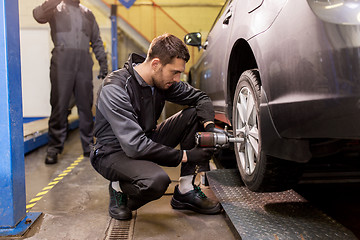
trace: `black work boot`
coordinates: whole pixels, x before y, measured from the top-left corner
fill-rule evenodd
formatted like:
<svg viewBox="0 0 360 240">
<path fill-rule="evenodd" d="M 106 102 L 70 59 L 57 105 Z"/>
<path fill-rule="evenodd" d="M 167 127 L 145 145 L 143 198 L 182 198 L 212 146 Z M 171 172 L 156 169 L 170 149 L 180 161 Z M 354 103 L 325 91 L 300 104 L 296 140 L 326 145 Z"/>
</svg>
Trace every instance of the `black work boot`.
<svg viewBox="0 0 360 240">
<path fill-rule="evenodd" d="M 214 201 L 208 198 L 202 191 L 199 186 L 194 185 L 194 190 L 192 190 L 186 193 L 183 194 L 179 192 L 178 185 L 176 186 L 175 187 L 174 194 L 171 201 L 171 206 L 175 209 L 185 209 L 194 211 L 199 213 L 206 214 L 216 214 L 220 212 L 221 212 L 221 208 L 220 203 Z"/>
<path fill-rule="evenodd" d="M 56 164 L 57 162 L 57 156 L 58 154 L 54 152 L 48 152 L 45 159 L 45 164 Z"/>
<path fill-rule="evenodd" d="M 110 197 L 109 210 L 109 215 L 113 218 L 117 219 L 118 220 L 128 220 L 132 218 L 132 213 L 130 209 L 128 208 L 127 203 L 127 195 L 123 193 L 117 191 L 113 189 L 110 181 L 109 190 Z"/>
</svg>

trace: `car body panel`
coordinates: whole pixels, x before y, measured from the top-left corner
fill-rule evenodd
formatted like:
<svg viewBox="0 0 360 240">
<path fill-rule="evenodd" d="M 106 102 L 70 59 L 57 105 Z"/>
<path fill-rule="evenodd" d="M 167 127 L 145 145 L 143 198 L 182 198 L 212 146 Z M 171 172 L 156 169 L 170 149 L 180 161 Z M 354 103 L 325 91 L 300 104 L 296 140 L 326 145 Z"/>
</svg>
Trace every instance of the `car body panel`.
<svg viewBox="0 0 360 240">
<path fill-rule="evenodd" d="M 254 53 L 258 62 L 264 90 L 267 94 L 273 121 L 281 137 L 294 138 L 359 138 L 360 125 L 356 123 L 360 120 L 359 109 L 360 93 L 359 50 L 360 42 L 359 25 L 342 25 L 324 22 L 317 18 L 305 2 L 296 1 L 287 4 L 279 18 L 267 32 L 256 37 L 257 46 L 262 46 L 261 51 Z M 302 18 L 308 20 L 308 24 L 296 21 L 292 24 L 294 31 L 281 31 L 289 25 L 290 16 L 295 19 Z M 291 9 L 299 9 L 296 13 Z M 267 49 L 266 53 L 262 50 Z"/>
<path fill-rule="evenodd" d="M 191 78 L 196 79 L 194 85 L 195 86 L 202 89 L 210 96 L 213 102 L 216 111 L 225 112 L 225 107 L 223 103 L 223 99 L 228 97 L 225 90 L 227 86 L 226 80 L 227 76 L 228 61 L 225 60 L 229 58 L 232 49 L 227 49 L 223 46 L 233 46 L 240 36 L 246 39 L 250 39 L 255 36 L 267 30 L 275 20 L 286 0 L 279 0 L 269 8 L 267 1 L 257 1 L 256 5 L 254 1 L 242 0 L 243 5 L 239 4 L 235 5 L 236 1 L 230 1 L 224 6 L 223 14 L 219 17 L 217 22 L 213 27 L 205 42 L 206 48 L 205 52 L 210 52 L 212 53 L 205 58 L 201 57 L 196 65 L 201 68 L 196 70 L 197 74 Z M 229 24 L 224 24 L 223 22 L 230 11 L 232 15 L 239 14 L 247 16 L 236 24 L 231 23 L 236 19 L 229 18 Z M 255 28 L 249 28 L 247 23 L 256 21 Z M 219 61 L 219 59 L 224 59 L 224 61 Z M 208 84 L 207 82 L 211 82 L 213 84 Z"/>
</svg>

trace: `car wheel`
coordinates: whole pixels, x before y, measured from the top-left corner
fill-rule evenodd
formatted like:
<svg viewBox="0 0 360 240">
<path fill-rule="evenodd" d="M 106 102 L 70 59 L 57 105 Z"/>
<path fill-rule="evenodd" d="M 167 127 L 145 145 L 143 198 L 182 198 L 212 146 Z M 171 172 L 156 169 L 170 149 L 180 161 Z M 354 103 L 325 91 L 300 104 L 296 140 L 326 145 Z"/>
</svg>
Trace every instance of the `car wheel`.
<svg viewBox="0 0 360 240">
<path fill-rule="evenodd" d="M 236 158 L 233 149 L 222 149 L 215 151 L 215 152 L 213 156 L 213 160 L 215 164 L 217 169 L 236 169 L 237 167 Z"/>
<path fill-rule="evenodd" d="M 278 191 L 290 189 L 296 183 L 301 174 L 300 168 L 297 163 L 280 159 L 266 155 L 261 151 L 260 122 L 259 109 L 261 93 L 259 74 L 257 70 L 247 70 L 241 75 L 236 87 L 233 105 L 233 117 L 232 122 L 233 126 L 233 130 L 235 137 L 244 137 L 244 142 L 234 144 L 235 154 L 239 171 L 242 179 L 245 184 L 250 190 L 263 192 L 270 191 Z"/>
</svg>

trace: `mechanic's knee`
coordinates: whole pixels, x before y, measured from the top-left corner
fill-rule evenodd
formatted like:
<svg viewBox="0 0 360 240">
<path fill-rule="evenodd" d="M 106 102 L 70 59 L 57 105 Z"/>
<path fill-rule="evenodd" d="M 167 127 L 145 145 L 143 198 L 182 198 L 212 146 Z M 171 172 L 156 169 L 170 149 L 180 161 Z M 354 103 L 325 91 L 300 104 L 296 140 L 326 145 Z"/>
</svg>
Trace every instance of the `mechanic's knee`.
<svg viewBox="0 0 360 240">
<path fill-rule="evenodd" d="M 197 116 L 197 112 L 195 107 L 187 107 L 189 108 L 184 108 L 186 109 L 182 110 L 182 114 L 187 116 L 190 119 Z"/>
<path fill-rule="evenodd" d="M 149 200 L 154 200 L 160 198 L 166 191 L 171 181 L 168 175 L 164 172 L 159 172 L 150 179 L 148 179 L 142 183 L 147 185 L 146 186 L 146 187 L 141 188 L 141 195 L 145 198 Z"/>
</svg>

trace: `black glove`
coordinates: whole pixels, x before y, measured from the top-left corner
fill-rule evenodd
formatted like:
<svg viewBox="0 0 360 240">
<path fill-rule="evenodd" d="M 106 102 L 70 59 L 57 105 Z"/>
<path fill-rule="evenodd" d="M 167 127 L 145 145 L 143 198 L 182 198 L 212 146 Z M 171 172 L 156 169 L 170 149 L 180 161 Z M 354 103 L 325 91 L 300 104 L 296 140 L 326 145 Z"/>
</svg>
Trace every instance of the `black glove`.
<svg viewBox="0 0 360 240">
<path fill-rule="evenodd" d="M 221 129 L 217 128 L 215 128 L 215 124 L 214 123 L 210 123 L 206 125 L 205 130 L 207 132 L 222 133 L 227 135 L 228 137 L 229 135 L 229 133 Z"/>
<path fill-rule="evenodd" d="M 104 68 L 105 69 L 100 69 L 100 70 L 99 74 L 97 78 L 99 79 L 103 79 L 107 76 L 108 72 L 108 70 Z"/>
<path fill-rule="evenodd" d="M 206 148 L 194 147 L 194 148 L 190 150 L 186 150 L 187 160 L 188 162 L 192 162 L 194 163 L 198 162 L 202 162 L 210 160 L 214 152 L 214 148 Z"/>
</svg>

